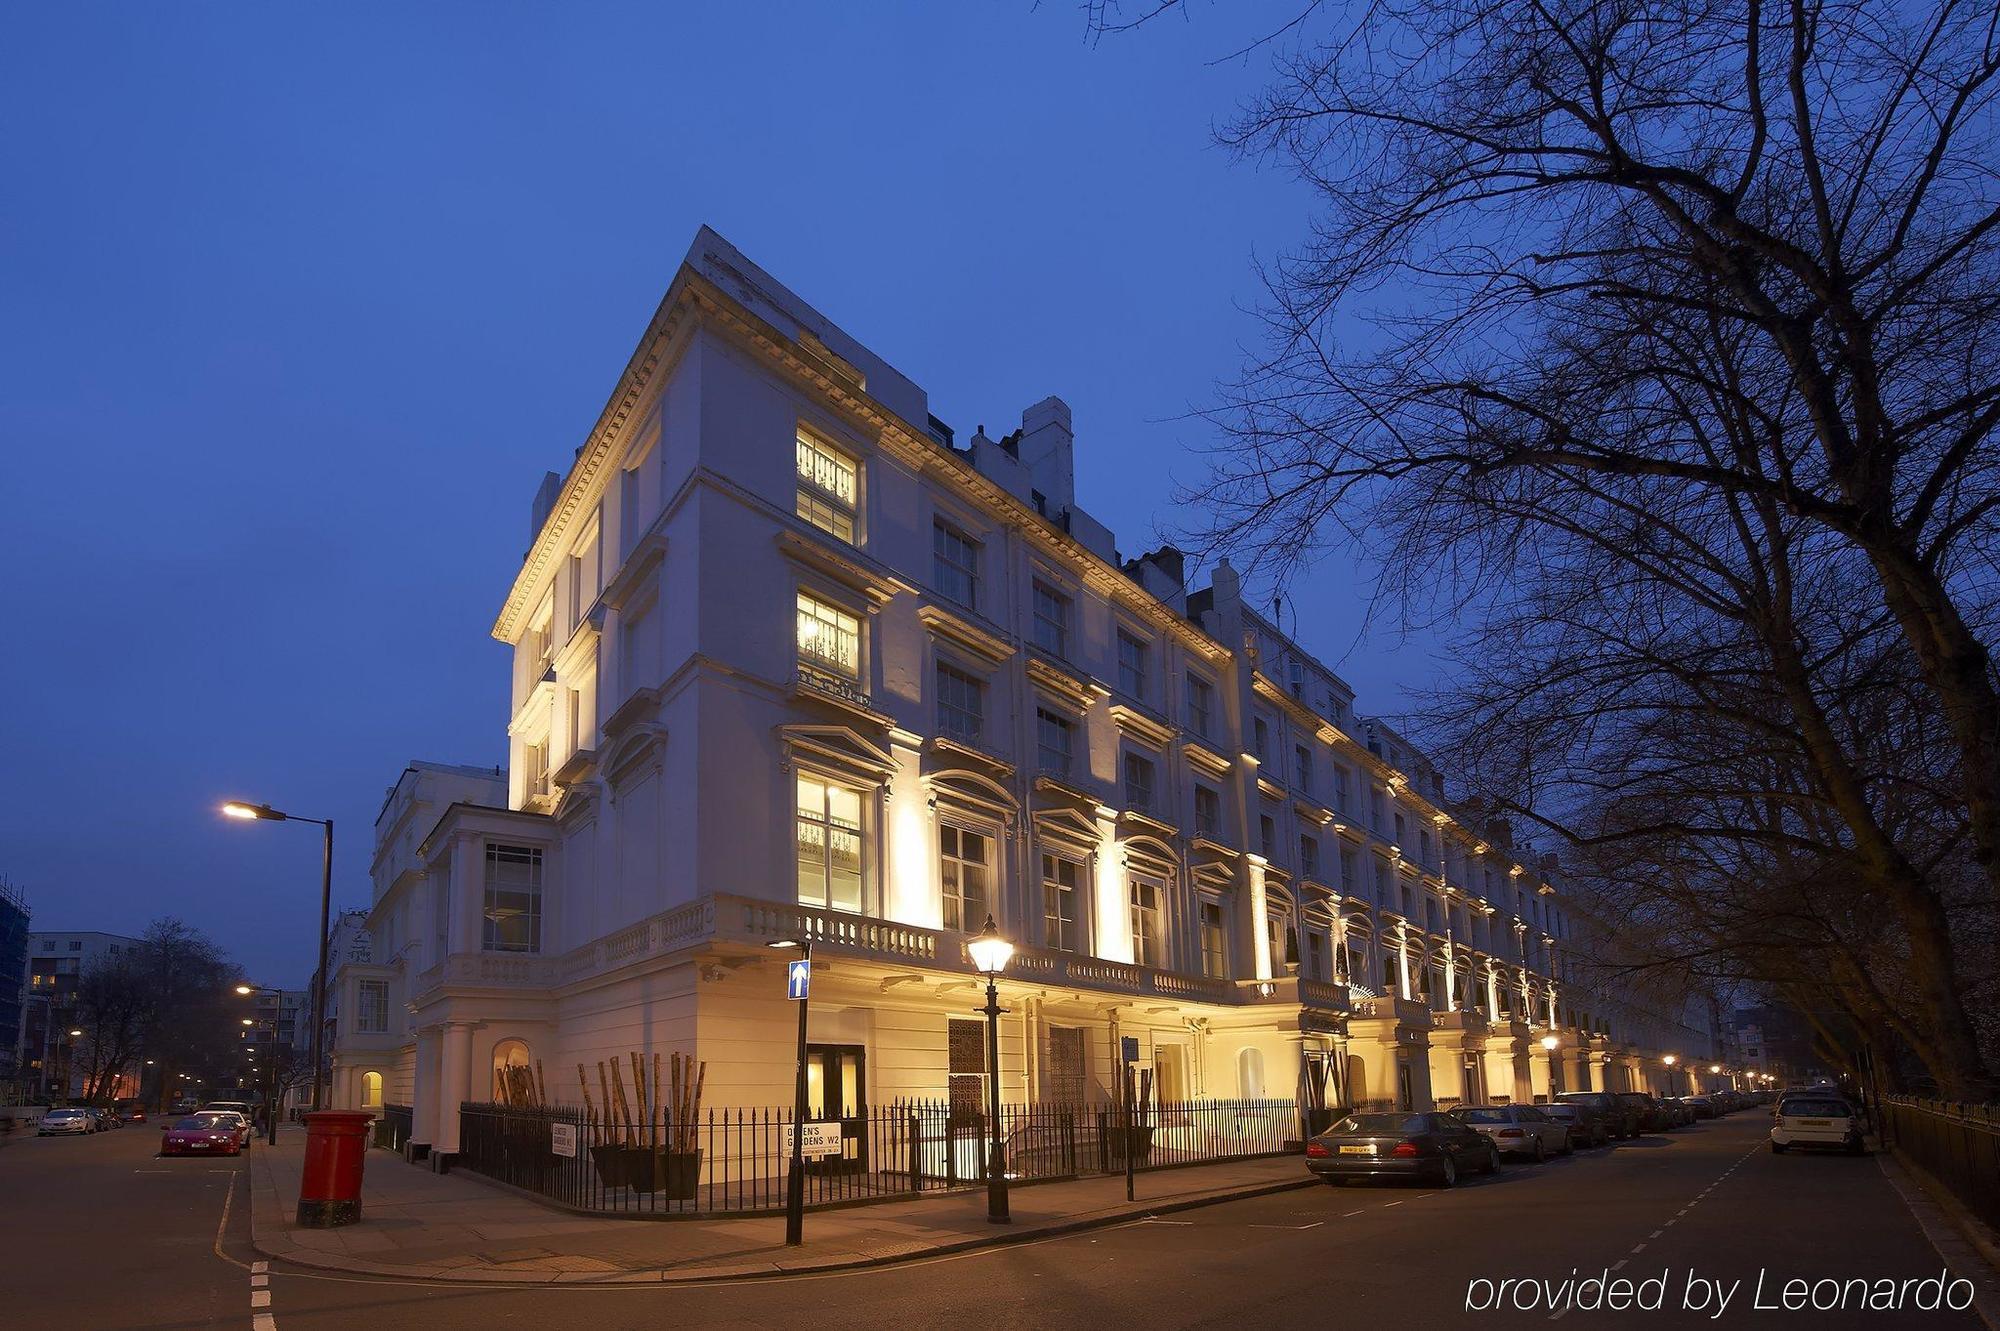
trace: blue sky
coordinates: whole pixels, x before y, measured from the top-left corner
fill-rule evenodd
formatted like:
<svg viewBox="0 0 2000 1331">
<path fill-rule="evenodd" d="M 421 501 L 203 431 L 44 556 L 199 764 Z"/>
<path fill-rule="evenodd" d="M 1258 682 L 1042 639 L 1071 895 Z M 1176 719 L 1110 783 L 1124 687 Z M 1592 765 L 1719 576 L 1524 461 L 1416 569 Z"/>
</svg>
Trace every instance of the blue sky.
<svg viewBox="0 0 2000 1331">
<path fill-rule="evenodd" d="M 1022 407 L 1053 391 L 1075 409 L 1080 500 L 1115 528 L 1127 553 L 1146 548 L 1206 433 L 1183 414 L 1239 365 L 1257 293 L 1251 265 L 1302 236 L 1310 202 L 1297 184 L 1213 147 L 1211 127 L 1262 80 L 1263 62 L 1212 64 L 1285 7 L 1207 8 L 1092 47 L 1072 5 L 1019 3 L 878 5 L 14 6 L 0 42 L 0 607 L 7 623 L 0 870 L 28 893 L 39 927 L 133 931 L 167 911 L 207 928 L 266 983 L 303 983 L 316 907 L 316 829 L 218 820 L 216 801 L 240 794 L 338 821 L 335 904 L 366 905 L 369 833 L 384 790 L 410 757 L 486 763 L 504 760 L 506 653 L 487 632 L 524 547 L 531 491 L 580 443 L 698 225 L 705 221 L 928 389 L 934 411 L 961 431 L 1012 428 Z M 1297 595 L 1300 634 L 1357 685 L 1364 709 L 1394 711 L 1417 652 L 1356 638 L 1361 599 L 1349 568 L 1329 566 Z"/>
</svg>

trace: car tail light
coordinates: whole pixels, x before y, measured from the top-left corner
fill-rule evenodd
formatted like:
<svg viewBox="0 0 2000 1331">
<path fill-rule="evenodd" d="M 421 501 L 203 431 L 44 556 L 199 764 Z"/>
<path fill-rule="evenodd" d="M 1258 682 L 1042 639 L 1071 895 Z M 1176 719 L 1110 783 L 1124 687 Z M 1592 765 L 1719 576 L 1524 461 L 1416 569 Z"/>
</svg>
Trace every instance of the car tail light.
<svg viewBox="0 0 2000 1331">
<path fill-rule="evenodd" d="M 1414 1142 L 1406 1141 L 1398 1144 L 1392 1151 L 1390 1155 L 1398 1157 L 1412 1157 L 1421 1154 L 1420 1147 Z"/>
<path fill-rule="evenodd" d="M 1332 1151 L 1323 1143 L 1316 1141 L 1308 1142 L 1305 1155 L 1312 1158 L 1323 1158 L 1332 1156 Z"/>
<path fill-rule="evenodd" d="M 1517 1127 L 1502 1128 L 1497 1132 L 1497 1136 L 1505 1138 L 1517 1138 L 1525 1136 L 1525 1131 Z"/>
</svg>

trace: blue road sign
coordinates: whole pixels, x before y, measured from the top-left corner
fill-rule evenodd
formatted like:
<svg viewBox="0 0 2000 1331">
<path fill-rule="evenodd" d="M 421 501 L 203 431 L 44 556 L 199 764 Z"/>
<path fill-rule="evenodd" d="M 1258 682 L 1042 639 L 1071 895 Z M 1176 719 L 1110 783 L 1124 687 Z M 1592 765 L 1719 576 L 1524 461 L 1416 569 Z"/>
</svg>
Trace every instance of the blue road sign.
<svg viewBox="0 0 2000 1331">
<path fill-rule="evenodd" d="M 787 978 L 787 998 L 794 1000 L 807 1000 L 810 983 L 810 960 L 800 959 L 788 963 Z"/>
</svg>

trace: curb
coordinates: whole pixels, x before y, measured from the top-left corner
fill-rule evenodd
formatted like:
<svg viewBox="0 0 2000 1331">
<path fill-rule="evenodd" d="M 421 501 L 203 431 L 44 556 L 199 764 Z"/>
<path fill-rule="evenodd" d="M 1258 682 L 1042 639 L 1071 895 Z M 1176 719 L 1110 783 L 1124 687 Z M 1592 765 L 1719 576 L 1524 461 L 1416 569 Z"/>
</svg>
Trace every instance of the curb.
<svg viewBox="0 0 2000 1331">
<path fill-rule="evenodd" d="M 252 1246 L 265 1257 L 315 1269 L 452 1284 L 626 1285 L 695 1284 L 747 1280 L 780 1280 L 787 1277 L 872 1268 L 1060 1236 L 1162 1214 L 1170 1214 L 1221 1203 L 1313 1187 L 1318 1181 L 1312 1178 L 1261 1183 L 1148 1204 L 1138 1201 L 1048 1224 L 941 1243 L 914 1242 L 898 1251 L 867 1256 L 847 1256 L 679 1270 L 669 1267 L 611 1273 L 522 1271 L 477 1267 L 402 1266 L 305 1249 L 285 1237 L 259 1235 L 259 1213 L 271 1207 L 262 1195 L 270 1181 L 267 1169 L 263 1181 L 253 1177 L 250 1223 Z M 273 1214 L 268 1220 L 282 1227 L 282 1220 Z M 253 1174 L 262 1158 L 253 1156 Z"/>
<path fill-rule="evenodd" d="M 1970 1260 L 1984 1264 L 1984 1271 L 1965 1272 L 1988 1296 L 2000 1287 L 2000 1246 L 1991 1230 L 1933 1175 L 1909 1158 L 1891 1148 L 1876 1153 L 1877 1163 L 1894 1190 L 1898 1192 L 1926 1238 L 1949 1263 L 1951 1256 L 1915 1202 L 1917 1197 L 1928 1203 L 1952 1231 L 1950 1235 L 1970 1249 Z M 1991 1297 L 1974 1299 L 1973 1311 L 1993 1331 L 2000 1331 L 2000 1308 Z"/>
</svg>

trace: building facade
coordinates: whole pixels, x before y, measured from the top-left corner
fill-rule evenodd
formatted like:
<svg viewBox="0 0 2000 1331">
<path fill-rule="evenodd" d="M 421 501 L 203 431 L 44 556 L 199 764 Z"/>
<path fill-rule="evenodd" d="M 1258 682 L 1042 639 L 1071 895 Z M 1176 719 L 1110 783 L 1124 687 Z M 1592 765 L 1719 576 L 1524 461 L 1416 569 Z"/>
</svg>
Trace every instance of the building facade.
<svg viewBox="0 0 2000 1331">
<path fill-rule="evenodd" d="M 83 975 L 142 947 L 140 939 L 94 931 L 72 932 L 30 932 L 27 936 L 27 978 L 23 1018 L 23 1073 L 38 1090 L 38 1098 L 68 1100 L 85 1094 L 90 1066 L 89 1033 L 73 1036 L 76 992 Z"/>
<path fill-rule="evenodd" d="M 1551 868 L 1515 854 L 1503 825 L 1469 825 L 1430 762 L 1384 723 L 1354 714 L 1352 689 L 1251 608 L 1227 563 L 1194 590 L 1174 549 L 1122 559 L 1109 531 L 1076 503 L 1070 409 L 1055 397 L 1027 408 L 1016 431 L 958 442 L 917 386 L 704 229 L 567 476 L 537 496 L 533 542 L 492 630 L 515 650 L 505 798 L 438 801 L 378 828 L 374 964 L 351 977 L 381 984 L 390 1014 L 378 1048 L 394 1103 L 413 1103 L 415 1140 L 453 1151 L 459 1102 L 489 1098 L 500 1064 L 540 1063 L 553 1096 L 575 1101 L 579 1063 L 677 1049 L 704 1059 L 710 1105 L 785 1105 L 791 1098 L 794 1032 L 775 940 L 811 939 L 813 1113 L 845 1119 L 900 1097 L 967 1099 L 996 1075 L 1008 1101 L 1104 1102 L 1127 1038 L 1163 1100 L 1204 1097 L 1418 1107 L 1599 1086 L 1661 1088 L 1662 1056 L 1696 1033 L 1568 987 L 1572 919 Z M 1019 949 L 1004 980 L 999 1066 L 987 1067 L 964 940 L 990 916 Z M 337 1103 L 369 1102 L 351 1079 Z"/>
<path fill-rule="evenodd" d="M 28 972 L 30 911 L 23 894 L 4 880 L 0 880 L 0 1082 L 11 1096 L 23 1090 L 25 1018 Z"/>
</svg>

